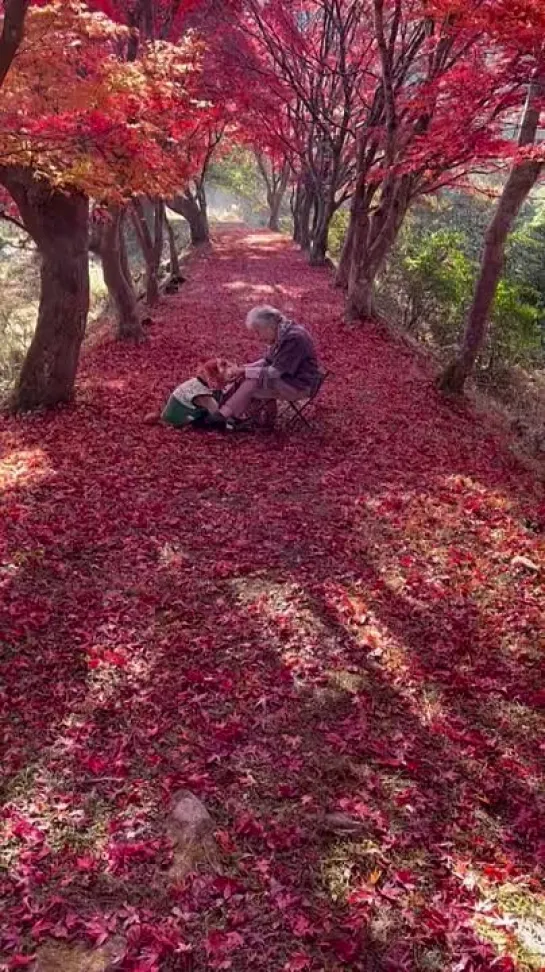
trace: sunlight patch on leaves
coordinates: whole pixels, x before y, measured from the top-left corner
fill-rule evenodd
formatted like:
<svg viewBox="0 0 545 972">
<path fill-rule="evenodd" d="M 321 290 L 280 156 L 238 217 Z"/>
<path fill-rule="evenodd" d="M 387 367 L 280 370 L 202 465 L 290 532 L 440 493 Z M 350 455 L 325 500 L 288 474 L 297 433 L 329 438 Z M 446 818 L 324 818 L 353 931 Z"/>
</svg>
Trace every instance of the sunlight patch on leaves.
<svg viewBox="0 0 545 972">
<path fill-rule="evenodd" d="M 80 383 L 82 389 L 99 389 L 112 392 L 122 392 L 126 390 L 127 386 L 127 381 L 124 379 L 106 379 L 100 376 L 83 377 Z"/>
<path fill-rule="evenodd" d="M 246 295 L 251 296 L 257 300 L 261 298 L 269 297 L 275 293 L 275 288 L 269 284 L 256 285 L 249 287 L 247 281 L 241 280 L 231 282 L 225 285 L 225 290 L 235 292 L 242 292 Z"/>
<path fill-rule="evenodd" d="M 486 897 L 482 915 L 476 919 L 476 927 L 481 935 L 496 946 L 501 954 L 511 954 L 517 961 L 517 969 L 542 970 L 545 964 L 545 896 L 536 894 L 522 885 L 503 884 L 498 886 L 488 885 L 485 891 Z M 493 915 L 487 915 L 487 902 L 494 910 Z"/>
<path fill-rule="evenodd" d="M 31 449 L 20 449 L 10 453 L 0 459 L 0 489 L 34 485 L 51 475 L 53 471 L 50 460 L 45 451 L 38 447 Z"/>
</svg>

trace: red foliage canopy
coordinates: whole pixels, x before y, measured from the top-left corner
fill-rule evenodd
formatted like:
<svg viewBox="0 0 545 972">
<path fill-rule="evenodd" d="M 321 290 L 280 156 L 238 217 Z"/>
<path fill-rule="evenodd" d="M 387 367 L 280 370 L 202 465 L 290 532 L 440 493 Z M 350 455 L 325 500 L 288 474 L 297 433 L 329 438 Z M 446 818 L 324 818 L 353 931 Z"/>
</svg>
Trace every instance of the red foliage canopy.
<svg viewBox="0 0 545 972">
<path fill-rule="evenodd" d="M 48 179 L 52 185 L 80 189 L 98 200 L 123 200 L 134 194 L 168 195 L 186 181 L 191 173 L 183 144 L 207 110 L 205 105 L 197 102 L 194 94 L 198 69 L 198 50 L 192 41 L 174 45 L 164 41 L 141 45 L 136 61 L 120 56 L 130 38 L 128 29 L 76 1 L 64 3 L 57 2 L 35 5 L 28 14 L 26 40 L 3 88 L 3 109 L 0 119 L 1 158 L 3 167 L 31 167 L 37 176 Z"/>
</svg>

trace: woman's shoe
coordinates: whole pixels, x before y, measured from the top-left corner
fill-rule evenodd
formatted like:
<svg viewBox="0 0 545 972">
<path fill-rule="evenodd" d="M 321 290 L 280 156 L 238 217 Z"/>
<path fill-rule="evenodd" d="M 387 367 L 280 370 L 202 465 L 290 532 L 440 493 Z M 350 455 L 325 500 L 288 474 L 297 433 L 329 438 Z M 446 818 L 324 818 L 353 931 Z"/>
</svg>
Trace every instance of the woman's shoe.
<svg viewBox="0 0 545 972">
<path fill-rule="evenodd" d="M 209 413 L 194 420 L 192 424 L 194 428 L 206 430 L 226 431 L 228 421 L 219 413 Z"/>
<path fill-rule="evenodd" d="M 192 423 L 195 428 L 209 431 L 232 432 L 240 432 L 249 430 L 251 426 L 244 420 L 232 417 L 226 418 L 220 413 L 209 414 L 202 418 L 197 419 Z"/>
<path fill-rule="evenodd" d="M 240 432 L 251 431 L 253 427 L 253 425 L 251 421 L 245 419 L 237 418 L 232 417 L 226 420 L 227 430 Z"/>
</svg>

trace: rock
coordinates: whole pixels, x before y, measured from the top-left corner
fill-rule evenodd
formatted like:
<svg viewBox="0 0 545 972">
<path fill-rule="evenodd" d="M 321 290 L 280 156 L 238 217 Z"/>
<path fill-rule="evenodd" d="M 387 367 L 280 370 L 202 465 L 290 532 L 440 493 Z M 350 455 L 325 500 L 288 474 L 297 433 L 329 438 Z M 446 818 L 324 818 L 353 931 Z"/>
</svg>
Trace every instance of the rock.
<svg viewBox="0 0 545 972">
<path fill-rule="evenodd" d="M 175 794 L 171 818 L 181 827 L 187 830 L 191 830 L 197 837 L 214 830 L 214 823 L 213 819 L 202 802 L 193 794 L 188 790 L 180 790 Z"/>
<path fill-rule="evenodd" d="M 120 963 L 124 956 L 126 949 L 126 941 L 120 936 L 114 936 L 106 941 L 103 945 L 91 951 L 79 945 L 70 945 L 55 941 L 47 942 L 39 948 L 34 965 L 32 967 L 33 972 L 110 972 Z"/>
<path fill-rule="evenodd" d="M 537 573 L 540 571 L 540 566 L 536 564 L 528 558 L 523 556 L 516 556 L 511 562 L 513 567 L 521 567 L 532 572 Z"/>
<path fill-rule="evenodd" d="M 335 812 L 325 815 L 322 821 L 323 828 L 334 833 L 351 834 L 361 833 L 365 828 L 362 820 L 350 816 L 341 812 Z"/>
<path fill-rule="evenodd" d="M 214 868 L 218 869 L 218 852 L 213 833 L 215 827 L 214 820 L 202 802 L 188 790 L 181 790 L 175 794 L 167 832 L 174 843 L 173 864 L 170 871 L 171 880 L 180 881 L 198 865 L 205 863 Z"/>
</svg>

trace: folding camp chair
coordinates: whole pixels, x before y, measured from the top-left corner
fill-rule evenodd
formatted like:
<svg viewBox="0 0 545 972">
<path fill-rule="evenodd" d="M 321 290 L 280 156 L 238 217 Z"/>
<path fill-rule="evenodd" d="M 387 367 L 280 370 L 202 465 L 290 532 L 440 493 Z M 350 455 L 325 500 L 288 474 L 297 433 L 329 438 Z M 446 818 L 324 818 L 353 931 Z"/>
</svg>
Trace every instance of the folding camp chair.
<svg viewBox="0 0 545 972">
<path fill-rule="evenodd" d="M 321 390 L 325 381 L 333 374 L 328 370 L 320 373 L 315 387 L 312 393 L 308 398 L 293 402 L 283 402 L 283 413 L 291 416 L 285 424 L 286 431 L 299 421 L 309 430 L 313 430 L 313 424 L 304 413 L 315 401 Z"/>
<path fill-rule="evenodd" d="M 283 424 L 286 431 L 299 421 L 308 429 L 312 430 L 313 426 L 304 413 L 315 401 L 325 382 L 332 375 L 331 371 L 320 372 L 315 388 L 308 398 L 294 402 L 284 401 L 279 402 L 281 408 L 280 415 L 288 415 L 289 419 Z M 250 424 L 258 423 L 260 414 L 268 406 L 268 401 L 255 402 L 248 420 Z M 244 379 L 240 378 L 233 383 L 222 398 L 221 403 L 225 404 Z"/>
</svg>

